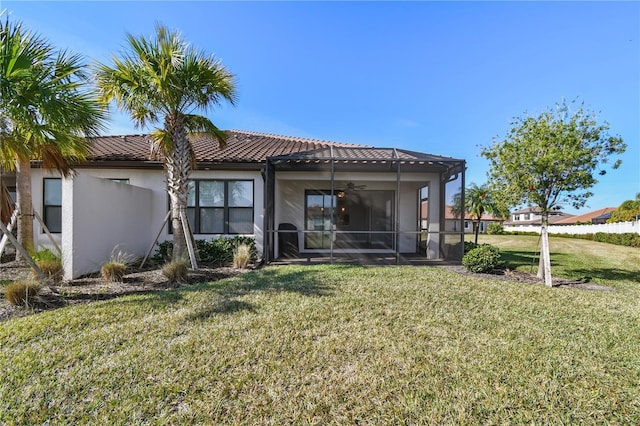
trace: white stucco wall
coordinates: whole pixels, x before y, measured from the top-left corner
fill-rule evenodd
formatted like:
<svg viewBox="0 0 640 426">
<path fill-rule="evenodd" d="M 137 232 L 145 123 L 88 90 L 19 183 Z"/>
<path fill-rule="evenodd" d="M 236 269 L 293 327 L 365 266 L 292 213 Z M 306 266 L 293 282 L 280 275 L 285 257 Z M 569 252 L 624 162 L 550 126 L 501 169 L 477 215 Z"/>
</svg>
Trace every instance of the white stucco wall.
<svg viewBox="0 0 640 426">
<path fill-rule="evenodd" d="M 144 256 L 153 239 L 150 225 L 152 192 L 148 189 L 98 178 L 84 174 L 79 174 L 73 178 L 62 180 L 62 240 L 63 264 L 65 272 L 65 279 L 73 279 L 85 274 L 95 272 L 114 254 L 121 252 L 133 257 Z"/>
<path fill-rule="evenodd" d="M 107 183 L 118 186 L 128 185 L 111 182 L 107 179 L 129 179 L 129 186 L 145 188 L 149 193 L 147 218 L 143 226 L 146 232 L 150 233 L 150 240 L 144 242 L 144 255 L 163 224 L 169 205 L 164 176 L 162 169 L 115 169 L 81 168 L 77 170 L 79 176 L 86 176 L 104 179 Z M 264 190 L 264 182 L 259 171 L 194 170 L 191 175 L 192 179 L 231 179 L 253 180 L 254 184 L 254 217 L 253 234 L 248 235 L 256 238 L 256 249 L 260 258 L 263 252 Z M 44 171 L 40 169 L 32 169 L 32 189 L 34 209 L 42 216 L 43 212 L 43 177 L 60 177 L 58 174 Z M 49 238 L 43 233 L 39 223 L 34 223 L 35 244 L 40 247 L 50 247 Z M 85 203 L 91 204 L 93 199 L 104 199 L 107 195 L 102 193 L 100 188 L 86 195 Z M 173 239 L 166 225 L 160 234 L 159 242 Z M 194 238 L 206 240 L 219 237 L 208 234 L 196 234 Z M 62 234 L 53 234 L 59 245 L 63 242 L 61 236 L 65 232 L 64 228 Z M 63 199 L 63 223 L 68 211 L 64 207 L 65 201 Z"/>
</svg>

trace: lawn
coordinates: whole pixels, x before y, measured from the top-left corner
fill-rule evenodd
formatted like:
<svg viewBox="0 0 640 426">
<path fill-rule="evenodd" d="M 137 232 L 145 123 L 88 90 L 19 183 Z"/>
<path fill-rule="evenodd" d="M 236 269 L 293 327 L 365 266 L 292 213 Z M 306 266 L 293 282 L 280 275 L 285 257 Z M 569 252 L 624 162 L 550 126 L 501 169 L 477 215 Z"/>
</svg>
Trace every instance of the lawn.
<svg viewBox="0 0 640 426">
<path fill-rule="evenodd" d="M 636 274 L 638 250 L 628 249 L 635 265 L 598 265 L 596 269 L 621 271 L 604 281 L 617 289 L 611 292 L 562 289 L 470 277 L 434 267 L 296 266 L 269 267 L 233 278 L 171 290 L 70 307 L 0 323 L 0 424 L 209 424 L 494 424 L 498 423 L 559 424 L 639 424 L 640 418 L 640 292 Z M 527 247 L 514 248 L 526 257 Z"/>
</svg>

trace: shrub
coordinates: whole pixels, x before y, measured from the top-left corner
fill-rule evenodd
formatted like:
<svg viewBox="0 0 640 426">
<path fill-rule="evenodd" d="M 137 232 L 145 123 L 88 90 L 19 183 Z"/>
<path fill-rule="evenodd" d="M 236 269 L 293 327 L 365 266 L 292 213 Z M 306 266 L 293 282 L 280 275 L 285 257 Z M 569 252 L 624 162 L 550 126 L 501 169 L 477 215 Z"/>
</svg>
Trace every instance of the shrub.
<svg viewBox="0 0 640 426">
<path fill-rule="evenodd" d="M 47 278 L 55 284 L 60 284 L 64 274 L 61 258 L 48 249 L 44 249 L 32 254 L 33 260 Z M 34 272 L 34 276 L 36 276 L 35 271 Z"/>
<path fill-rule="evenodd" d="M 487 228 L 487 233 L 491 235 L 501 235 L 506 234 L 502 225 L 498 223 L 490 223 Z"/>
<path fill-rule="evenodd" d="M 126 252 L 120 251 L 117 253 L 112 252 L 110 259 L 107 263 L 103 264 L 100 270 L 102 278 L 107 281 L 114 282 L 122 282 L 124 276 L 131 260 L 131 257 Z"/>
<path fill-rule="evenodd" d="M 168 279 L 170 283 L 181 283 L 185 281 L 188 275 L 188 269 L 187 262 L 183 260 L 169 262 L 163 266 L 162 270 L 162 274 Z"/>
<path fill-rule="evenodd" d="M 41 289 L 41 285 L 37 282 L 28 280 L 21 280 L 8 285 L 4 291 L 6 300 L 13 305 L 20 306 L 28 306 L 33 304 L 35 298 Z"/>
<path fill-rule="evenodd" d="M 464 241 L 464 253 L 467 253 L 472 250 L 480 246 L 477 244 L 471 241 Z"/>
<path fill-rule="evenodd" d="M 251 258 L 251 254 L 249 246 L 243 243 L 237 246 L 233 252 L 233 267 L 243 269 L 247 268 Z"/>
<path fill-rule="evenodd" d="M 485 245 L 481 245 L 471 250 L 463 256 L 462 263 L 463 265 L 468 271 L 476 273 L 492 272 L 496 267 L 500 265 L 500 254 L 497 247 L 486 244 Z"/>
<path fill-rule="evenodd" d="M 250 255 L 250 261 L 255 261 L 257 257 L 255 245 L 255 238 L 243 236 L 237 236 L 230 238 L 219 238 L 208 240 L 195 240 L 195 246 L 199 261 L 218 266 L 225 266 L 233 264 L 234 250 L 241 244 L 245 244 L 249 247 Z M 154 255 L 154 259 L 161 261 L 167 262 L 171 260 L 172 250 L 173 245 L 172 241 L 165 241 L 158 244 L 158 248 Z"/>
</svg>

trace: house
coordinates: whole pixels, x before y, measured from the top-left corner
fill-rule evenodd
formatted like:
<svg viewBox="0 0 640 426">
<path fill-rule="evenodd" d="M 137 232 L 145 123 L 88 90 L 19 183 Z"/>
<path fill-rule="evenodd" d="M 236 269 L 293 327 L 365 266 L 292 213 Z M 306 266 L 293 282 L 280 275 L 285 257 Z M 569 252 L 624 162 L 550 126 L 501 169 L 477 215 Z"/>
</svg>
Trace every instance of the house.
<svg viewBox="0 0 640 426">
<path fill-rule="evenodd" d="M 461 260 L 463 233 L 445 232 L 445 203 L 447 186 L 460 187 L 464 181 L 465 160 L 392 148 L 381 148 L 237 130 L 228 133 L 227 148 L 221 151 L 217 144 L 201 136 L 193 137 L 197 166 L 191 175 L 187 214 L 196 239 L 207 239 L 238 235 L 255 236 L 259 256 L 268 263 L 285 256 L 307 258 L 321 255 L 330 261 L 348 255 L 377 255 L 395 259 L 396 263 L 412 258 L 424 260 Z M 99 136 L 90 140 L 91 150 L 87 161 L 76 166 L 76 176 L 67 179 L 41 169 L 38 162 L 32 163 L 32 193 L 35 211 L 40 215 L 62 249 L 65 278 L 72 278 L 98 270 L 115 249 L 143 257 L 159 234 L 159 241 L 171 239 L 171 231 L 163 226 L 169 209 L 162 164 L 149 158 L 149 135 Z M 49 238 L 37 221 L 33 227 L 37 246 L 50 246 Z M 421 212 L 421 203 L 430 200 L 427 211 Z"/>
<path fill-rule="evenodd" d="M 566 225 L 589 224 L 600 224 L 605 223 L 611 217 L 611 213 L 618 209 L 613 207 L 606 207 L 579 215 L 564 218 L 554 223 L 556 225 Z"/>
<path fill-rule="evenodd" d="M 538 207 L 528 207 L 514 212 L 510 214 L 509 219 L 503 222 L 504 226 L 516 227 L 521 226 L 542 225 L 542 216 Z M 561 220 L 573 217 L 573 215 L 558 211 L 549 212 L 549 223 L 554 224 Z"/>
<path fill-rule="evenodd" d="M 465 234 L 474 234 L 473 220 L 470 217 L 466 216 L 461 220 L 460 216 L 454 213 L 454 210 L 451 205 L 446 205 L 445 210 L 445 231 L 457 232 L 462 228 Z M 484 213 L 479 225 L 479 233 L 487 233 L 488 227 L 490 224 L 495 223 L 499 224 L 503 222 L 504 218 L 496 217 L 488 213 Z M 428 208 L 428 203 L 423 203 L 421 208 L 422 214 L 426 216 L 426 212 Z"/>
</svg>

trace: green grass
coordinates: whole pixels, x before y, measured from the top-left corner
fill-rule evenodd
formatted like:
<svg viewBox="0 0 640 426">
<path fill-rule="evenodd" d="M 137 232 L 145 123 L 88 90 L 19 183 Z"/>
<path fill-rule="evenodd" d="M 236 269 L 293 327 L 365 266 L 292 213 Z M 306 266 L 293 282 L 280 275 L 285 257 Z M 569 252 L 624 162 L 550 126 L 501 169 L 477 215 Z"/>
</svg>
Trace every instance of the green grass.
<svg viewBox="0 0 640 426">
<path fill-rule="evenodd" d="M 637 282 L 616 275 L 616 292 L 603 292 L 563 289 L 474 278 L 431 267 L 322 266 L 270 267 L 218 282 L 61 309 L 5 322 L 0 327 L 0 424 L 149 424 L 570 424 L 636 424 L 640 422 L 640 294 Z"/>
<path fill-rule="evenodd" d="M 594 282 L 619 287 L 630 286 L 634 288 L 640 285 L 640 249 L 610 244 L 577 239 L 557 237 L 550 237 L 550 250 L 552 269 L 552 275 L 576 279 L 587 279 Z M 502 257 L 510 268 L 534 273 L 538 272 L 539 236 L 489 235 L 480 235 L 478 242 L 493 244 L 501 250 Z"/>
</svg>

